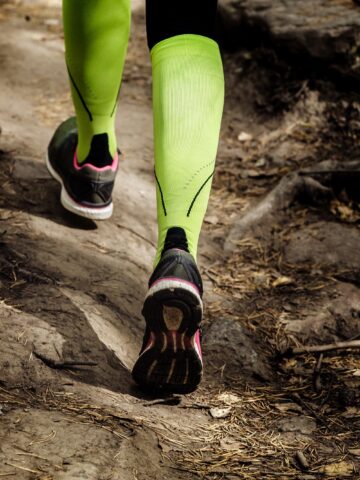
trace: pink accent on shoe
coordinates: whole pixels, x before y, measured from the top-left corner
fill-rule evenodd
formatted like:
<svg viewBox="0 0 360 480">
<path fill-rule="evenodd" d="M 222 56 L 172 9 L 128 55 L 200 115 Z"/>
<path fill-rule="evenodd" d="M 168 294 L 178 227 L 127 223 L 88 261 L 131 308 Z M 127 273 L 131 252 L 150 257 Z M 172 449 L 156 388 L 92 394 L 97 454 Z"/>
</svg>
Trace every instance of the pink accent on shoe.
<svg viewBox="0 0 360 480">
<path fill-rule="evenodd" d="M 118 152 L 117 151 L 115 155 L 111 166 L 100 167 L 96 167 L 92 165 L 87 163 L 81 164 L 78 163 L 77 155 L 77 151 L 75 150 L 74 154 L 73 165 L 75 169 L 79 171 L 86 167 L 88 167 L 95 171 L 102 172 L 102 171 L 111 170 L 114 172 L 116 171 L 118 166 L 119 158 Z"/>
<path fill-rule="evenodd" d="M 150 336 L 147 344 L 144 349 L 141 353 L 140 356 L 142 355 L 151 348 L 153 347 L 155 340 L 155 336 L 153 332 L 150 332 Z"/>
<path fill-rule="evenodd" d="M 176 277 L 165 277 L 157 280 L 150 285 L 150 288 L 158 284 L 162 281 L 172 280 L 189 285 L 193 287 L 197 292 L 200 296 L 200 293 L 198 287 L 193 283 Z"/>
<path fill-rule="evenodd" d="M 202 352 L 201 347 L 200 334 L 200 330 L 199 330 L 195 333 L 194 338 L 194 340 L 195 348 L 198 354 L 201 361 L 202 363 Z"/>
</svg>

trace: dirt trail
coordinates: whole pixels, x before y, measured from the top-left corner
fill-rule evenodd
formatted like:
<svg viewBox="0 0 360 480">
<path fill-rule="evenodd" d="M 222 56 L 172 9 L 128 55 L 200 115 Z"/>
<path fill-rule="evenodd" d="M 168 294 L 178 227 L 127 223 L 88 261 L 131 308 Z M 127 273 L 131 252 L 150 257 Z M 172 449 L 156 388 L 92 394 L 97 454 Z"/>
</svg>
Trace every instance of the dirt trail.
<svg viewBox="0 0 360 480">
<path fill-rule="evenodd" d="M 96 224 L 65 213 L 58 203 L 59 189 L 47 173 L 43 157 L 50 137 L 57 124 L 72 113 L 63 56 L 59 8 L 56 1 L 0 2 L 0 181 L 0 474 L 19 479 L 79 479 L 108 480 L 277 478 L 359 478 L 359 357 L 355 354 L 324 356 L 320 390 L 313 389 L 315 354 L 283 359 L 277 353 L 286 346 L 354 339 L 359 336 L 359 218 L 355 200 L 344 194 L 309 203 L 305 190 L 290 195 L 290 200 L 269 210 L 265 220 L 253 206 L 285 176 L 323 160 L 337 160 L 336 148 L 331 149 L 337 116 L 329 117 L 334 100 L 300 82 L 295 99 L 286 110 L 258 79 L 264 73 L 249 52 L 225 59 L 229 92 L 219 152 L 219 168 L 201 242 L 199 262 L 204 275 L 207 311 L 204 332 L 206 375 L 200 390 L 190 396 L 159 399 L 145 397 L 133 384 L 129 373 L 142 343 L 143 321 L 140 312 L 155 251 L 156 233 L 155 191 L 153 177 L 150 67 L 146 46 L 143 10 L 136 9 L 116 128 L 124 158 L 115 189 L 115 211 L 111 221 Z M 245 212 L 255 212 L 256 224 L 248 222 L 245 234 L 239 216 Z M 60 362 L 95 362 L 72 369 Z M 278 91 L 286 100 L 293 91 Z M 304 465 L 297 452 L 304 454 L 309 466 Z M 224 254 L 224 242 L 230 253 Z"/>
</svg>

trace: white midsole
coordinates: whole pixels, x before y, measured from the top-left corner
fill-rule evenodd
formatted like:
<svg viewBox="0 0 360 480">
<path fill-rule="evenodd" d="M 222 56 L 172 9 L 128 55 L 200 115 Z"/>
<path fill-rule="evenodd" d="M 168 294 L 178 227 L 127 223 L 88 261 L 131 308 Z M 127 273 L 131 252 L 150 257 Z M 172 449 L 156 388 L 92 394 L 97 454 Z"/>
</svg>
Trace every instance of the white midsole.
<svg viewBox="0 0 360 480">
<path fill-rule="evenodd" d="M 60 199 L 62 204 L 64 208 L 73 213 L 83 217 L 95 220 L 104 220 L 110 218 L 113 212 L 113 205 L 112 201 L 109 205 L 99 208 L 95 208 L 87 207 L 80 205 L 73 200 L 68 194 L 65 188 L 62 180 L 58 173 L 52 167 L 47 154 L 46 155 L 46 165 L 48 170 L 51 175 L 56 181 L 60 183 L 61 187 L 61 195 Z"/>
<path fill-rule="evenodd" d="M 189 292 L 193 294 L 197 299 L 201 307 L 201 311 L 203 311 L 203 305 L 202 300 L 196 287 L 187 282 L 181 280 L 175 279 L 164 278 L 155 283 L 149 290 L 146 295 L 145 300 L 149 297 L 160 291 L 167 289 L 173 289 L 180 288 Z"/>
</svg>

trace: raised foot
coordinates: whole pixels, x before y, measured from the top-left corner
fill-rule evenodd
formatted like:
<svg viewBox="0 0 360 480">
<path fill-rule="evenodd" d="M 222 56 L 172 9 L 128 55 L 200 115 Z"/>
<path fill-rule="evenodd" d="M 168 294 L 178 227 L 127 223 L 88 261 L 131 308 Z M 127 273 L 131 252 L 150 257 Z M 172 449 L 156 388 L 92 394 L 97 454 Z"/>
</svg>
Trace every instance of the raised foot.
<svg viewBox="0 0 360 480">
<path fill-rule="evenodd" d="M 135 365 L 133 371 L 133 377 L 138 384 L 144 388 L 151 391 L 164 391 L 176 393 L 188 393 L 196 389 L 201 380 L 202 374 L 202 365 L 201 358 L 198 353 L 196 344 L 197 340 L 195 335 L 191 337 L 177 331 L 168 331 L 167 333 L 163 332 L 151 332 L 149 344 L 140 356 Z"/>
</svg>

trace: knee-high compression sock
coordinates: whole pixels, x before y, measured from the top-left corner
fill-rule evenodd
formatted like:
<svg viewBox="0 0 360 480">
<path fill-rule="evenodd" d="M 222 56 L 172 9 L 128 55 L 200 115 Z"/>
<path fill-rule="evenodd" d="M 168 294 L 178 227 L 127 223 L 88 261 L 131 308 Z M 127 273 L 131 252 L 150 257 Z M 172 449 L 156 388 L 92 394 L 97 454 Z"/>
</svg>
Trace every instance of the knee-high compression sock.
<svg viewBox="0 0 360 480">
<path fill-rule="evenodd" d="M 155 169 L 157 185 L 158 220 L 159 230 L 158 248 L 155 263 L 159 260 L 168 230 L 172 227 L 180 227 L 185 231 L 189 250 L 196 259 L 197 245 L 202 223 L 207 207 L 215 165 L 224 100 L 224 80 L 222 63 L 218 45 L 214 40 L 200 35 L 184 34 L 169 38 L 158 43 L 151 50 L 153 73 L 153 96 L 155 151 Z"/>
<path fill-rule="evenodd" d="M 79 137 L 78 141 L 77 154 L 79 162 L 84 161 L 89 153 L 92 140 L 95 135 L 102 134 L 107 134 L 110 155 L 114 156 L 116 151 L 115 124 L 115 116 L 118 94 L 120 87 L 130 28 L 130 17 L 131 13 L 130 0 L 63 0 L 63 13 L 66 57 L 77 121 Z"/>
</svg>

